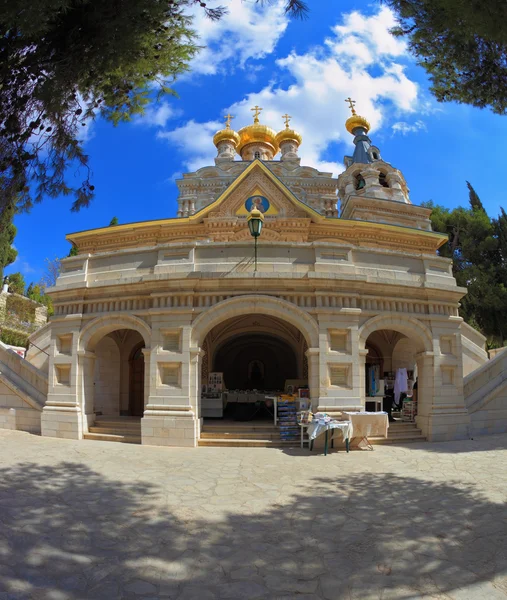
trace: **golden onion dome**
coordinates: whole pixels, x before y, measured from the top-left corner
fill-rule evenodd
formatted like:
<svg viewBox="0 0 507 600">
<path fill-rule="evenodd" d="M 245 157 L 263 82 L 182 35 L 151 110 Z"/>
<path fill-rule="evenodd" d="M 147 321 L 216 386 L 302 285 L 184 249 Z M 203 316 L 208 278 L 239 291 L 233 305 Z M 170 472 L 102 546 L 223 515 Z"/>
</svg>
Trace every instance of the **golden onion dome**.
<svg viewBox="0 0 507 600">
<path fill-rule="evenodd" d="M 251 109 L 254 113 L 254 123 L 239 130 L 240 141 L 236 151 L 241 154 L 242 149 L 249 144 L 256 143 L 260 143 L 268 145 L 271 149 L 274 156 L 279 150 L 276 140 L 276 132 L 271 128 L 265 125 L 259 124 L 259 115 L 263 108 L 256 106 Z"/>
<path fill-rule="evenodd" d="M 214 135 L 213 140 L 214 145 L 217 147 L 220 142 L 226 141 L 231 142 L 234 146 L 235 149 L 239 143 L 240 138 L 237 132 L 230 128 L 230 122 L 234 117 L 228 113 L 225 117 L 226 127 L 225 129 L 219 131 Z"/>
<path fill-rule="evenodd" d="M 349 133 L 353 134 L 354 130 L 359 127 L 365 129 L 367 134 L 370 128 L 370 124 L 365 118 L 361 116 L 356 114 L 355 106 L 356 102 L 349 97 L 345 100 L 349 105 L 352 115 L 347 120 L 345 124 L 346 128 Z"/>
<path fill-rule="evenodd" d="M 271 147 L 274 156 L 278 151 L 278 145 L 276 139 L 276 132 L 268 126 L 260 124 L 258 121 L 253 123 L 255 124 L 244 127 L 238 131 L 240 141 L 236 151 L 240 153 L 243 148 L 249 144 L 254 143 L 262 143 Z"/>
<path fill-rule="evenodd" d="M 345 124 L 346 128 L 349 133 L 353 134 L 354 130 L 359 127 L 364 128 L 367 134 L 370 128 L 370 124 L 367 119 L 357 114 L 353 114 L 352 116 L 348 118 Z"/>
<path fill-rule="evenodd" d="M 240 137 L 237 132 L 232 129 L 228 126 L 224 129 L 219 131 L 215 134 L 213 138 L 213 142 L 215 146 L 224 141 L 231 142 L 236 149 L 240 141 Z"/>
<path fill-rule="evenodd" d="M 285 141 L 294 141 L 299 146 L 302 142 L 302 136 L 298 132 L 294 130 L 289 128 L 288 124 L 286 124 L 286 128 L 277 133 L 276 137 L 276 141 L 278 146 Z"/>
</svg>

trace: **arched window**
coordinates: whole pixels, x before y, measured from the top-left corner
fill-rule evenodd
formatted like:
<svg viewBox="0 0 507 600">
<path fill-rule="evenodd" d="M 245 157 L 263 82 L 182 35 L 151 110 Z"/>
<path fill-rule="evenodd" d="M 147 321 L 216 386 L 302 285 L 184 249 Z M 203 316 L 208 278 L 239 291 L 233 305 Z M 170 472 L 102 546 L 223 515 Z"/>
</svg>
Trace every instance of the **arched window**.
<svg viewBox="0 0 507 600">
<path fill-rule="evenodd" d="M 357 174 L 355 178 L 355 188 L 356 190 L 360 190 L 364 188 L 365 186 L 365 181 L 361 174 Z"/>
<path fill-rule="evenodd" d="M 257 150 L 254 154 L 254 158 L 256 159 L 260 159 L 260 152 L 258 151 Z"/>
<path fill-rule="evenodd" d="M 387 188 L 389 187 L 385 173 L 381 172 L 379 175 L 379 182 L 382 186 Z"/>
<path fill-rule="evenodd" d="M 379 156 L 377 152 L 373 151 L 372 154 L 374 160 L 378 160 Z"/>
</svg>

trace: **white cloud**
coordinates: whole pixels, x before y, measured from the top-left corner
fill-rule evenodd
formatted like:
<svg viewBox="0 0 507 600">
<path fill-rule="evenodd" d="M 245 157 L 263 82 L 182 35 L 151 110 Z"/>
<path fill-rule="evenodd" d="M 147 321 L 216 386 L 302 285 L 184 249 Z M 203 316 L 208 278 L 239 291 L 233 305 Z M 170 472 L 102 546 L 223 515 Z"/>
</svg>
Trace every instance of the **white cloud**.
<svg viewBox="0 0 507 600">
<path fill-rule="evenodd" d="M 393 14 L 388 8 L 381 8 L 377 14 L 366 16 L 356 11 L 344 17 L 344 24 L 333 27 L 331 36 L 321 45 L 301 54 L 294 51 L 277 61 L 278 71 L 272 75 L 273 80 L 258 92 L 252 93 L 223 110 L 237 116 L 232 125 L 237 129 L 252 122 L 250 108 L 256 104 L 264 107 L 260 121 L 276 129 L 284 127 L 280 116 L 287 112 L 293 116 L 291 125 L 303 135 L 303 142 L 299 152 L 302 163 L 337 174 L 343 169 L 338 156 L 325 160 L 326 152 L 331 143 L 344 141 L 351 146 L 352 137 L 345 131 L 344 123 L 351 114 L 344 99 L 350 96 L 357 100 L 356 110 L 370 121 L 373 133 L 393 114 L 402 122 L 400 117 L 414 112 L 420 103 L 417 84 L 408 78 L 401 60 L 405 58 L 406 46 L 391 36 L 389 30 L 395 23 Z M 213 163 L 215 152 L 211 139 L 214 132 L 221 127 L 221 123 L 209 122 L 200 124 L 190 120 L 185 126 L 161 135 L 182 148 L 184 166 L 189 169 Z M 288 86 L 280 87 L 276 79 L 280 73 L 284 76 L 291 75 L 292 83 Z"/>
<path fill-rule="evenodd" d="M 375 16 L 365 16 L 357 10 L 344 16 L 344 24 L 335 26 L 332 31 L 336 34 L 335 39 L 326 40 L 326 44 L 331 47 L 334 53 L 350 57 L 356 62 L 361 62 L 365 65 L 372 64 L 383 58 L 399 57 L 407 53 L 406 43 L 390 34 L 390 29 L 397 25 L 393 12 L 384 6 Z"/>
<path fill-rule="evenodd" d="M 164 101 L 159 103 L 149 105 L 145 110 L 143 115 L 138 115 L 134 120 L 134 124 L 158 127 L 165 127 L 168 121 L 181 116 L 182 112 L 181 109 L 173 108 L 168 102 Z"/>
<path fill-rule="evenodd" d="M 391 128 L 394 134 L 401 133 L 399 134 L 406 135 L 410 133 L 415 133 L 422 130 L 426 131 L 426 126 L 424 122 L 420 120 L 418 120 L 411 124 L 406 122 L 402 121 L 397 122 L 392 125 Z"/>
<path fill-rule="evenodd" d="M 205 123 L 198 123 L 192 120 L 183 125 L 171 131 L 162 132 L 158 132 L 157 137 L 166 140 L 172 145 L 180 148 L 184 158 L 184 163 L 187 168 L 192 171 L 207 165 L 214 164 L 214 158 L 216 151 L 212 142 L 212 137 L 217 130 L 223 127 L 223 124 L 217 121 L 212 121 Z"/>
<path fill-rule="evenodd" d="M 265 4 L 240 0 L 231 0 L 225 4 L 228 14 L 218 21 L 212 21 L 206 17 L 203 10 L 198 3 L 192 8 L 193 26 L 199 36 L 198 44 L 205 46 L 194 59 L 191 63 L 191 73 L 185 77 L 190 77 L 194 74 L 213 75 L 219 72 L 234 70 L 235 67 L 244 67 L 247 59 L 260 59 L 271 53 L 288 25 L 288 19 L 284 13 L 284 6 L 285 0 L 278 0 L 273 3 Z"/>
</svg>

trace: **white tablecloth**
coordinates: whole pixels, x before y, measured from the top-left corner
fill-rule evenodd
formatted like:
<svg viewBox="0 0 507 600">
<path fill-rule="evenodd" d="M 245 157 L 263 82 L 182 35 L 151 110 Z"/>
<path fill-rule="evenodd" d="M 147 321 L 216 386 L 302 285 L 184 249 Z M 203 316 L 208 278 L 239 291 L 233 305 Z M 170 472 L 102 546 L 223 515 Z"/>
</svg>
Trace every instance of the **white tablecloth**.
<svg viewBox="0 0 507 600">
<path fill-rule="evenodd" d="M 353 437 L 370 437 L 378 436 L 387 438 L 387 433 L 389 425 L 388 414 L 385 412 L 344 412 L 349 417 L 352 424 L 353 433 Z"/>
<path fill-rule="evenodd" d="M 352 425 L 351 421 L 332 421 L 325 424 L 320 424 L 317 422 L 312 422 L 308 424 L 307 431 L 309 440 L 313 440 L 327 430 L 337 429 L 341 430 L 343 435 L 343 439 L 351 439 L 352 435 Z"/>
</svg>

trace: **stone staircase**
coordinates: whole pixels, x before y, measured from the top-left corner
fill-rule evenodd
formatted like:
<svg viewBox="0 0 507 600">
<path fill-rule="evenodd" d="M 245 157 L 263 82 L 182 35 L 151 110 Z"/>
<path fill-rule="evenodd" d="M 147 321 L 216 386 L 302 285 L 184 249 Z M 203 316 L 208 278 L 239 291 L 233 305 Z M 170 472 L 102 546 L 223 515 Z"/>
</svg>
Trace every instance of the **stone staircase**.
<svg viewBox="0 0 507 600">
<path fill-rule="evenodd" d="M 89 432 L 83 435 L 84 439 L 91 440 L 106 441 L 137 444 L 141 444 L 141 421 L 140 417 L 113 417 L 97 416 L 94 425 L 89 427 Z"/>
<path fill-rule="evenodd" d="M 420 442 L 426 441 L 426 437 L 422 433 L 420 429 L 418 429 L 415 423 L 409 422 L 398 421 L 389 423 L 388 438 L 372 437 L 368 439 L 372 445 L 389 444 L 402 444 Z"/>
<path fill-rule="evenodd" d="M 267 422 L 265 424 L 261 422 L 218 422 L 205 423 L 201 432 L 201 437 L 198 443 L 200 447 L 204 446 L 211 447 L 299 447 L 299 439 L 295 441 L 289 441 L 281 440 L 279 428 Z"/>
<path fill-rule="evenodd" d="M 198 443 L 199 446 L 216 447 L 300 447 L 300 439 L 293 441 L 281 441 L 279 429 L 271 424 L 264 424 L 257 422 L 248 422 L 244 423 L 234 422 L 218 422 L 205 423 L 201 432 L 201 438 Z M 388 438 L 368 438 L 372 445 L 389 444 L 402 444 L 426 441 L 420 429 L 417 428 L 415 423 L 398 421 L 389 425 Z"/>
</svg>

